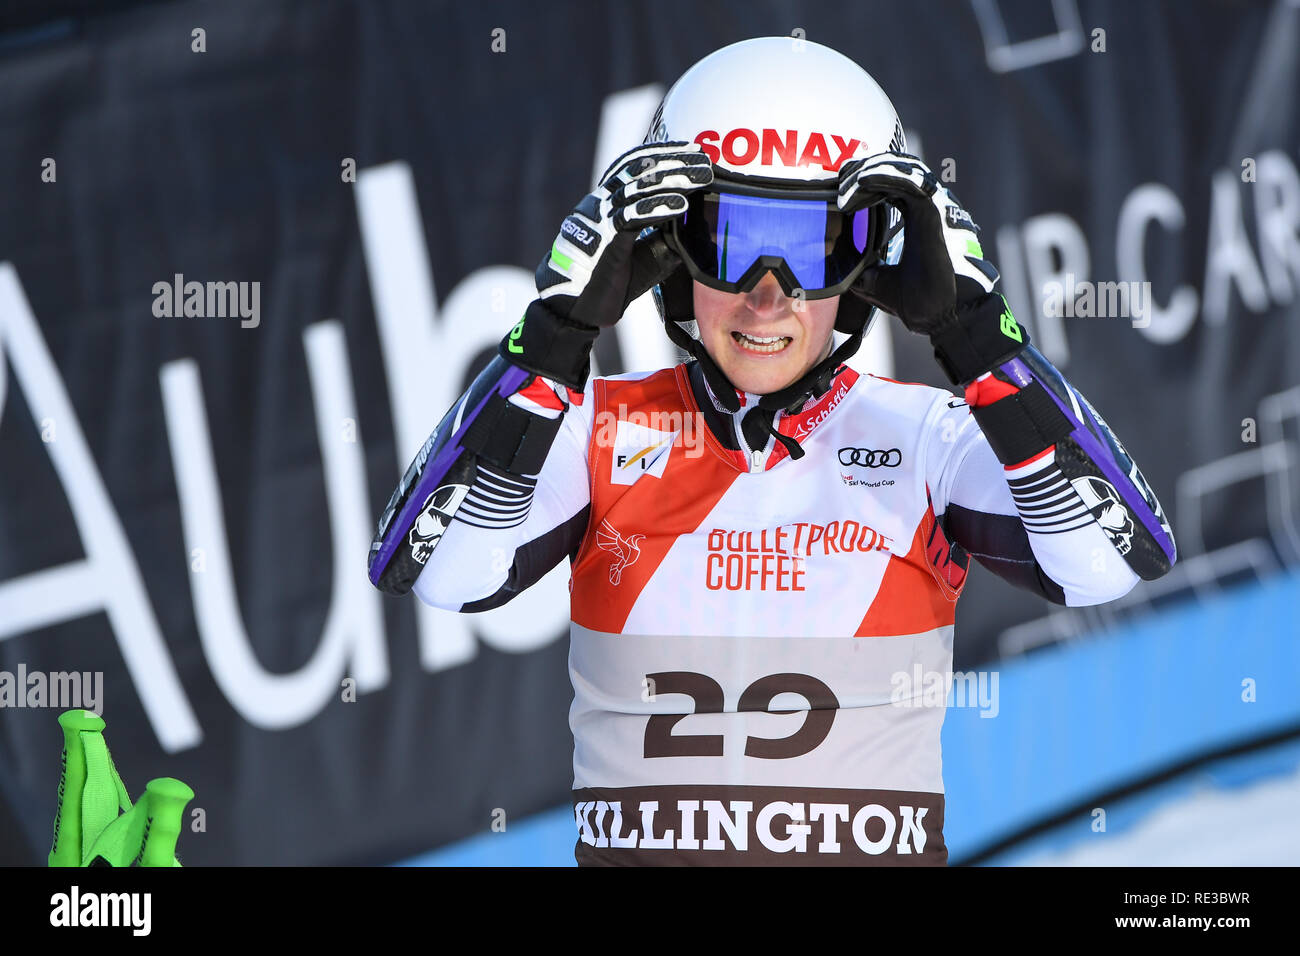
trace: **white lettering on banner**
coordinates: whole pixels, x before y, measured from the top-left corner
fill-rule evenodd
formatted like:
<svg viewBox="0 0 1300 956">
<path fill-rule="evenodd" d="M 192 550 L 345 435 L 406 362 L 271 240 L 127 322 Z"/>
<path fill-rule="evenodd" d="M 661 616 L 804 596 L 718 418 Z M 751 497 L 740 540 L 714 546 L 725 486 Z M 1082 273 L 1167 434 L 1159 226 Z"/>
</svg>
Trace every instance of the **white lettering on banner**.
<svg viewBox="0 0 1300 956">
<path fill-rule="evenodd" d="M 1256 181 L 1243 183 L 1238 169 L 1231 167 L 1215 172 L 1203 199 L 1208 210 L 1207 242 L 1201 288 L 1175 280 L 1191 270 L 1180 267 L 1195 253 L 1180 247 L 1186 215 L 1184 200 L 1160 182 L 1139 184 L 1124 198 L 1116 217 L 1115 260 L 1118 279 L 1129 287 L 1151 285 L 1155 294 L 1146 304 L 1144 321 L 1132 324 L 1148 341 L 1167 346 L 1185 338 L 1199 316 L 1209 325 L 1223 325 L 1236 301 L 1249 312 L 1260 313 L 1293 303 L 1300 294 L 1300 174 L 1292 157 L 1282 150 L 1269 149 L 1258 156 Z M 1069 367 L 1069 350 L 1064 319 L 1072 313 L 1069 307 L 1055 310 L 1044 308 L 1044 289 L 1067 286 L 1070 274 L 1077 290 L 1112 287 L 1108 278 L 1096 283 L 1090 274 L 1091 256 L 1087 237 L 1074 218 L 1059 212 L 1049 212 L 998 228 L 997 246 L 1003 293 L 1046 357 L 1061 369 Z M 1175 247 L 1161 258 L 1175 262 L 1176 275 L 1149 275 L 1145 250 L 1157 242 Z M 1244 201 L 1252 202 L 1254 215 L 1249 219 L 1242 213 Z M 1152 221 L 1163 227 L 1149 236 Z"/>
<path fill-rule="evenodd" d="M 1259 157 L 1257 182 L 1254 189 L 1257 228 L 1259 232 L 1261 261 L 1273 299 L 1284 304 L 1294 301 L 1300 289 L 1300 174 L 1287 154 L 1278 150 L 1269 150 Z"/>
<path fill-rule="evenodd" d="M 1211 207 L 1207 256 L 1206 261 L 1204 319 L 1210 325 L 1220 325 L 1226 320 L 1230 297 L 1230 286 L 1235 285 L 1244 304 L 1254 312 L 1264 311 L 1268 306 L 1268 294 L 1246 232 L 1242 214 L 1238 177 L 1227 171 L 1221 170 L 1212 177 Z"/>
<path fill-rule="evenodd" d="M 1163 184 L 1149 183 L 1136 188 L 1125 198 L 1118 215 L 1116 244 L 1117 256 L 1117 270 L 1121 280 L 1141 285 L 1149 282 L 1143 253 L 1148 224 L 1154 220 L 1169 231 L 1181 230 L 1185 220 L 1184 210 L 1176 194 Z M 1171 293 L 1166 307 L 1154 301 L 1148 303 L 1150 321 L 1148 325 L 1139 327 L 1143 335 L 1156 344 L 1166 344 L 1177 341 L 1185 335 L 1196 317 L 1199 300 L 1196 290 L 1185 284 L 1178 284 Z"/>
<path fill-rule="evenodd" d="M 357 570 L 354 556 L 368 549 L 367 496 L 361 442 L 336 441 L 331 423 L 357 418 L 342 326 L 336 319 L 308 327 L 303 335 L 323 466 L 329 528 L 333 537 L 333 581 L 322 636 L 310 661 L 293 674 L 270 674 L 255 657 L 238 605 L 222 511 L 221 495 L 196 363 L 189 359 L 166 363 L 160 373 L 167 432 L 175 469 L 186 551 L 203 546 L 208 554 L 207 571 L 190 576 L 199 639 L 217 684 L 243 718 L 261 729 L 283 729 L 304 723 L 321 710 L 336 692 L 341 676 L 354 677 L 358 691 L 371 692 L 387 685 L 389 672 L 379 594 Z"/>
<path fill-rule="evenodd" d="M 1031 312 L 1036 318 L 1037 345 L 1047 358 L 1062 367 L 1068 364 L 1069 349 L 1063 318 L 1049 315 L 1040 306 L 1042 288 L 1050 283 L 1063 283 L 1067 273 L 1084 279 L 1090 275 L 1090 258 L 1087 239 L 1082 230 L 1072 218 L 1059 212 L 1030 217 L 1022 227 L 1026 268 L 1034 300 Z"/>
<path fill-rule="evenodd" d="M 36 423 L 47 417 L 58 423 L 58 439 L 44 445 L 63 489 L 87 558 L 58 567 L 32 572 L 0 583 L 0 640 L 99 612 L 105 612 L 144 711 L 161 745 L 170 753 L 195 746 L 203 740 L 201 728 L 186 696 L 164 642 L 137 563 L 84 436 L 79 420 L 11 263 L 0 263 L 0 369 L 7 353 Z"/>
</svg>

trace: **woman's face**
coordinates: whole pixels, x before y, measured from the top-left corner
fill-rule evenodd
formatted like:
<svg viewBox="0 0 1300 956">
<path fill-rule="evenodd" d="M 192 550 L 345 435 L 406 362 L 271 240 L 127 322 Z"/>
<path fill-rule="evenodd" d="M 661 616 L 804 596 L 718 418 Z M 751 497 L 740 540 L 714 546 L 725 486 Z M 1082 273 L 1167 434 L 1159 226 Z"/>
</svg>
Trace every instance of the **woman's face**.
<svg viewBox="0 0 1300 956">
<path fill-rule="evenodd" d="M 733 294 L 714 290 L 697 282 L 693 283 L 694 312 L 701 341 L 719 368 L 737 388 L 755 394 L 769 394 L 792 384 L 829 353 L 839 297 L 811 300 L 787 298 L 771 271 L 752 289 L 746 293 Z"/>
</svg>

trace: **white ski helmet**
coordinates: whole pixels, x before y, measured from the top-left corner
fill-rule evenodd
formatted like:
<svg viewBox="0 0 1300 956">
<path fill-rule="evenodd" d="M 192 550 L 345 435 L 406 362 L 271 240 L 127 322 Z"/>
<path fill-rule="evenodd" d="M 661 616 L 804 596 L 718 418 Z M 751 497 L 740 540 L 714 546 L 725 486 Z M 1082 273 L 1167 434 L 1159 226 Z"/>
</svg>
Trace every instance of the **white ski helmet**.
<svg viewBox="0 0 1300 956">
<path fill-rule="evenodd" d="M 874 262 L 895 261 L 901 248 L 901 222 L 898 211 L 880 204 L 843 218 L 835 203 L 840 167 L 850 159 L 906 149 L 902 126 L 888 97 L 868 73 L 847 57 L 823 45 L 796 37 L 763 37 L 738 42 L 711 53 L 686 71 L 662 98 L 644 142 L 686 141 L 700 144 L 714 165 L 715 180 L 710 189 L 695 196 L 683 220 L 668 224 L 663 237 L 682 264 L 654 288 L 654 298 L 671 340 L 699 360 L 722 401 L 736 394 L 698 340 L 693 315 L 692 279 L 726 291 L 745 291 L 771 270 L 788 294 L 812 299 L 841 294 L 834 328 L 851 337 L 799 381 L 772 396 L 772 407 L 794 406 L 828 388 L 835 371 L 857 348 L 875 310 L 856 295 L 845 294 L 863 268 Z M 722 239 L 721 215 L 740 223 L 748 211 L 752 230 L 748 238 L 729 231 L 730 247 Z M 718 205 L 730 201 L 743 208 L 719 211 Z M 821 213 L 813 225 L 803 211 Z M 703 224 L 711 216 L 713 236 Z M 800 210 L 821 201 L 823 208 Z"/>
</svg>

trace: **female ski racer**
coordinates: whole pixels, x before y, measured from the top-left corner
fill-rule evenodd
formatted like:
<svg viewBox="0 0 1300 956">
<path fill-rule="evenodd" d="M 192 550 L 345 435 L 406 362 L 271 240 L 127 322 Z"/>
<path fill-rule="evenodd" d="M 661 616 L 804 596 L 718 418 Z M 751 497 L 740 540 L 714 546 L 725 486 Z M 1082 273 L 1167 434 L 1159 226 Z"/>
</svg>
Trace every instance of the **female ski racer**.
<svg viewBox="0 0 1300 956">
<path fill-rule="evenodd" d="M 891 102 L 870 76 L 840 53 L 807 41 L 765 37 L 728 46 L 699 61 L 667 92 L 642 145 L 622 155 L 566 219 L 536 274 L 538 296 L 503 339 L 497 356 L 444 417 L 392 495 L 370 553 L 370 578 L 380 589 L 468 613 L 501 605 L 570 559 L 576 857 L 580 864 L 946 864 L 940 735 L 944 712 L 914 686 L 899 694 L 899 674 L 951 675 L 954 611 L 972 556 L 1000 577 L 1063 605 L 1105 603 L 1168 571 L 1176 556 L 1171 530 L 1141 473 L 1095 410 L 1038 352 L 999 294 L 972 218 L 907 147 Z M 592 342 L 652 286 L 667 334 L 690 358 L 670 369 L 588 378 Z M 879 308 L 932 341 L 936 359 L 965 400 L 939 389 L 859 374 L 846 365 Z"/>
</svg>

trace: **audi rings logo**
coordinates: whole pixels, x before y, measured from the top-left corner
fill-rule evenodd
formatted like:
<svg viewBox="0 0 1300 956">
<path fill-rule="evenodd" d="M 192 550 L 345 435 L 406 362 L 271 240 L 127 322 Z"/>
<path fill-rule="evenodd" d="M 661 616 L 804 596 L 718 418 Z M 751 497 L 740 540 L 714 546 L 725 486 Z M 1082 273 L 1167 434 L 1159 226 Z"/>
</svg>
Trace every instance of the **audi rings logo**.
<svg viewBox="0 0 1300 956">
<path fill-rule="evenodd" d="M 873 468 L 884 467 L 895 467 L 901 464 L 901 453 L 899 449 L 879 450 L 862 448 L 844 447 L 839 449 L 839 461 L 843 466 L 856 465 Z"/>
</svg>

